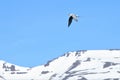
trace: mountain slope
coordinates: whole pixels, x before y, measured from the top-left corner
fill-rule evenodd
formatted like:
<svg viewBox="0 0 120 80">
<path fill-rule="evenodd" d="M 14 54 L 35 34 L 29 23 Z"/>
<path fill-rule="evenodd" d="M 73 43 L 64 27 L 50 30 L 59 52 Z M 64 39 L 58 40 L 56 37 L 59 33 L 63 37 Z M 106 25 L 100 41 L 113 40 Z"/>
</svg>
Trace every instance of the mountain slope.
<svg viewBox="0 0 120 80">
<path fill-rule="evenodd" d="M 105 80 L 116 79 L 116 80 L 120 79 L 120 50 L 81 50 L 79 51 L 69 52 L 65 54 L 64 55 L 50 61 L 44 65 L 42 65 L 35 67 L 31 68 L 27 68 L 21 67 L 14 65 L 11 64 L 11 67 L 9 71 L 6 71 L 5 66 L 3 66 L 9 64 L 3 64 L 6 62 L 2 61 L 0 63 L 0 70 L 1 70 L 0 74 L 0 78 L 8 80 L 10 79 L 15 80 L 22 80 L 20 79 L 29 80 L 99 80 Z"/>
</svg>

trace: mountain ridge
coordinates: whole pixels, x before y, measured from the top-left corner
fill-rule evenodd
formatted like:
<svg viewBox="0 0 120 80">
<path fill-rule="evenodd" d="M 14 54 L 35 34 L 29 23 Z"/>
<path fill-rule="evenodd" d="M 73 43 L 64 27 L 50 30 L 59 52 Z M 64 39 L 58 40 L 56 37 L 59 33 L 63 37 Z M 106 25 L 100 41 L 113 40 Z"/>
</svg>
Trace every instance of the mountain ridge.
<svg viewBox="0 0 120 80">
<path fill-rule="evenodd" d="M 46 64 L 30 68 L 28 67 L 19 67 L 19 66 L 8 63 L 3 62 L 5 61 L 0 61 L 0 79 L 5 80 L 11 80 L 9 79 L 16 80 L 22 80 L 20 79 L 29 80 L 99 80 L 107 80 L 114 79 L 119 80 L 120 78 L 120 50 L 118 49 L 112 49 L 108 50 L 82 50 L 65 53 L 65 54 L 61 56 L 47 62 Z M 6 68 L 10 67 L 9 68 L 9 69 Z"/>
</svg>

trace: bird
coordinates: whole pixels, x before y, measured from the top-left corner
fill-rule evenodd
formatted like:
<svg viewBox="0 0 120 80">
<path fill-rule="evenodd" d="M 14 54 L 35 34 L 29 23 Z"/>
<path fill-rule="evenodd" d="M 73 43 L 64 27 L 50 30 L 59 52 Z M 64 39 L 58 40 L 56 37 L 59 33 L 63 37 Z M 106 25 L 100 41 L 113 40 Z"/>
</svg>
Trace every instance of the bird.
<svg viewBox="0 0 120 80">
<path fill-rule="evenodd" d="M 71 25 L 73 18 L 77 23 L 78 19 L 79 16 L 75 14 L 71 13 L 70 15 L 69 13 L 68 25 L 68 27 Z"/>
</svg>

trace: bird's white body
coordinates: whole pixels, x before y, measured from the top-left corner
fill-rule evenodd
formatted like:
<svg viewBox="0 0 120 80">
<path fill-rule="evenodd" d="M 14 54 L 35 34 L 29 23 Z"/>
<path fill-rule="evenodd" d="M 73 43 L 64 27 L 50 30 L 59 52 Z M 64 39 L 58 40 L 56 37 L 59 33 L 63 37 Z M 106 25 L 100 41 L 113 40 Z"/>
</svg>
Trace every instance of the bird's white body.
<svg viewBox="0 0 120 80">
<path fill-rule="evenodd" d="M 72 16 L 75 21 L 78 21 L 78 17 L 80 16 L 70 13 L 72 14 L 69 14 L 69 16 Z"/>
</svg>

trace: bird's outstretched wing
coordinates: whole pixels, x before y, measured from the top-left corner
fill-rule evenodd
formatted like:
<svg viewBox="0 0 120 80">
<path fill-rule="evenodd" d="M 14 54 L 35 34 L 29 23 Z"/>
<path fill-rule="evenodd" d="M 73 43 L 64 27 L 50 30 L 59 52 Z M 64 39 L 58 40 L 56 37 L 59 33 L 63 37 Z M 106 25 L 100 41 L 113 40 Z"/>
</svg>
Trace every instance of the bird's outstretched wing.
<svg viewBox="0 0 120 80">
<path fill-rule="evenodd" d="M 68 28 L 72 22 L 73 17 L 71 16 L 70 15 L 68 22 Z"/>
</svg>

